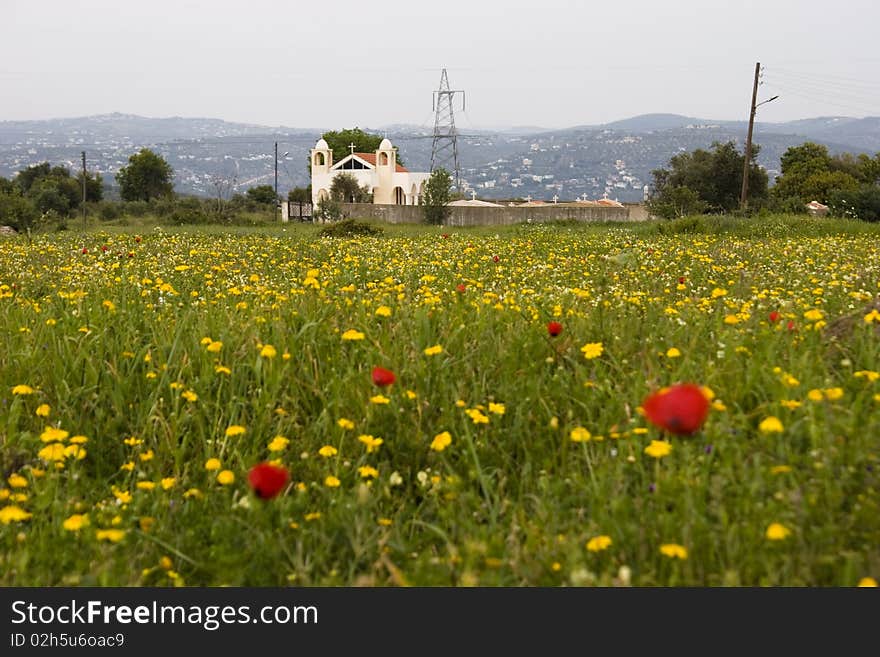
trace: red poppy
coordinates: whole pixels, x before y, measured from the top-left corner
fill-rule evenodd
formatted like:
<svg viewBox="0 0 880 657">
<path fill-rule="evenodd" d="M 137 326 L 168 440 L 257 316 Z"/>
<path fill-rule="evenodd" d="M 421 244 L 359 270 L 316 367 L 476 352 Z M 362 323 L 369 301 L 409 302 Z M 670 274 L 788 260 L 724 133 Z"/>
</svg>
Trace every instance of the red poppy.
<svg viewBox="0 0 880 657">
<path fill-rule="evenodd" d="M 788 331 L 796 331 L 797 329 L 795 323 L 791 320 L 790 319 L 787 323 L 786 327 Z"/>
<path fill-rule="evenodd" d="M 466 290 L 466 286 L 463 284 L 459 284 L 456 286 L 456 290 L 460 293 L 464 293 Z"/>
<path fill-rule="evenodd" d="M 139 236 L 138 235 L 135 239 L 136 243 L 140 243 L 141 241 L 141 237 Z"/>
<path fill-rule="evenodd" d="M 102 252 L 106 252 L 107 250 L 107 246 L 103 244 L 101 248 Z"/>
<path fill-rule="evenodd" d="M 498 261 L 499 263 L 499 256 L 495 255 L 493 257 L 493 262 L 497 263 Z"/>
<path fill-rule="evenodd" d="M 82 254 L 86 254 L 88 253 L 88 249 L 84 247 L 82 250 Z"/>
<path fill-rule="evenodd" d="M 680 284 L 684 284 L 686 280 L 686 278 L 684 277 L 679 277 L 678 279 L 678 283 Z"/>
<path fill-rule="evenodd" d="M 375 385 L 382 387 L 393 384 L 396 380 L 394 373 L 384 368 L 378 366 L 373 368 L 372 373 L 372 380 Z"/>
<path fill-rule="evenodd" d="M 781 317 L 780 313 L 776 311 L 773 311 L 769 313 L 769 320 L 773 323 L 775 323 L 779 321 Z"/>
<path fill-rule="evenodd" d="M 547 330 L 550 336 L 555 337 L 559 335 L 562 332 L 563 328 L 561 323 L 554 321 L 550 321 L 547 325 Z"/>
<path fill-rule="evenodd" d="M 662 429 L 678 435 L 689 435 L 695 433 L 703 424 L 708 414 L 709 408 L 709 401 L 699 386 L 691 383 L 685 383 L 672 386 L 659 392 L 650 395 L 643 401 L 642 406 L 649 421 Z"/>
<path fill-rule="evenodd" d="M 268 463 L 264 462 L 252 467 L 248 475 L 248 481 L 255 494 L 262 499 L 269 499 L 278 495 L 287 483 L 289 476 L 286 468 Z"/>
<path fill-rule="evenodd" d="M 440 236 L 444 239 L 445 239 L 449 238 L 449 234 L 445 233 Z"/>
</svg>

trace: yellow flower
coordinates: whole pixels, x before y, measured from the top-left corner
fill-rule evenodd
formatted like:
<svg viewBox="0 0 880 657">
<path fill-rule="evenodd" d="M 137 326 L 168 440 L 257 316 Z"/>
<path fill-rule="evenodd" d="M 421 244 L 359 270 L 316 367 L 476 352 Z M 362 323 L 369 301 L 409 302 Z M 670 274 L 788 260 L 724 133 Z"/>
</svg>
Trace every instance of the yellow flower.
<svg viewBox="0 0 880 657">
<path fill-rule="evenodd" d="M 390 400 L 389 398 L 384 396 L 380 394 L 370 397 L 370 403 L 381 405 L 385 405 L 389 404 Z"/>
<path fill-rule="evenodd" d="M 167 478 L 162 478 L 160 483 L 163 490 L 168 490 L 174 486 L 177 480 L 173 477 L 165 477 Z"/>
<path fill-rule="evenodd" d="M 469 409 L 464 412 L 470 417 L 470 418 L 474 424 L 488 424 L 489 420 L 488 416 L 484 415 L 480 410 L 476 409 Z"/>
<path fill-rule="evenodd" d="M 502 403 L 496 403 L 490 402 L 488 405 L 488 409 L 490 413 L 498 414 L 503 416 L 506 411 L 506 406 Z"/>
<path fill-rule="evenodd" d="M 872 311 L 864 316 L 864 323 L 870 323 L 875 322 L 880 323 L 880 313 L 877 309 L 873 309 Z"/>
<path fill-rule="evenodd" d="M 212 341 L 206 346 L 206 350 L 211 353 L 218 353 L 222 350 L 223 346 L 223 342 L 219 341 Z"/>
<path fill-rule="evenodd" d="M 81 435 L 77 435 L 70 438 L 69 441 L 70 443 L 79 445 L 84 444 L 88 442 L 88 437 Z"/>
<path fill-rule="evenodd" d="M 200 341 L 200 345 L 204 346 L 207 345 L 211 344 L 213 342 L 212 338 L 205 336 Z"/>
<path fill-rule="evenodd" d="M 822 401 L 824 396 L 821 390 L 815 389 L 811 389 L 807 394 L 808 399 L 815 402 Z"/>
<path fill-rule="evenodd" d="M 219 459 L 215 458 L 210 458 L 205 462 L 204 466 L 206 470 L 211 471 L 217 470 L 221 468 L 221 463 Z"/>
<path fill-rule="evenodd" d="M 868 381 L 871 382 L 877 381 L 880 377 L 880 373 L 875 371 L 865 370 L 862 370 L 854 372 L 854 378 L 867 378 Z"/>
<path fill-rule="evenodd" d="M 644 449 L 644 453 L 654 458 L 659 459 L 664 457 L 670 454 L 672 450 L 671 444 L 665 441 L 652 440 L 650 444 Z"/>
<path fill-rule="evenodd" d="M 606 549 L 612 545 L 612 539 L 606 535 L 600 535 L 590 538 L 586 545 L 586 550 L 593 552 L 599 552 Z"/>
<path fill-rule="evenodd" d="M 27 385 L 23 384 L 19 384 L 12 388 L 12 395 L 29 395 L 34 394 L 35 390 L 31 387 Z"/>
<path fill-rule="evenodd" d="M 774 416 L 769 416 L 760 423 L 758 428 L 762 433 L 766 434 L 779 433 L 783 432 L 784 428 L 780 420 Z"/>
<path fill-rule="evenodd" d="M 135 446 L 140 445 L 143 441 L 137 438 L 132 436 L 124 440 L 123 441 L 124 444 L 128 446 Z"/>
<path fill-rule="evenodd" d="M 375 312 L 375 315 L 383 317 L 389 317 L 392 315 L 392 311 L 390 307 L 382 305 L 377 308 Z"/>
<path fill-rule="evenodd" d="M 684 561 L 688 556 L 688 552 L 686 548 L 678 544 L 664 544 L 660 546 L 660 553 L 670 558 L 677 558 Z"/>
<path fill-rule="evenodd" d="M 870 577 L 864 577 L 858 582 L 857 587 L 878 587 L 878 583 L 874 578 Z"/>
<path fill-rule="evenodd" d="M 794 410 L 802 406 L 802 402 L 795 400 L 781 400 L 779 404 L 790 410 Z"/>
<path fill-rule="evenodd" d="M 321 518 L 321 512 L 311 512 L 304 515 L 304 520 L 307 521 L 312 521 L 317 520 Z"/>
<path fill-rule="evenodd" d="M 452 440 L 451 435 L 448 431 L 444 431 L 444 432 L 437 434 L 433 439 L 430 445 L 430 449 L 434 451 L 441 452 L 447 448 L 451 444 Z"/>
<path fill-rule="evenodd" d="M 50 415 L 51 409 L 49 405 L 44 403 L 44 404 L 39 405 L 35 411 L 35 415 L 46 418 Z"/>
<path fill-rule="evenodd" d="M 591 440 L 592 436 L 590 431 L 583 427 L 578 426 L 571 430 L 570 435 L 570 439 L 574 442 L 586 442 Z"/>
<path fill-rule="evenodd" d="M 405 394 L 409 400 L 413 400 L 417 398 L 418 397 L 417 393 L 411 390 L 406 390 Z"/>
<path fill-rule="evenodd" d="M 323 445 L 318 451 L 319 455 L 326 458 L 332 457 L 338 453 L 338 450 L 334 447 L 330 445 Z"/>
<path fill-rule="evenodd" d="M 70 433 L 59 428 L 51 427 L 46 427 L 39 437 L 42 442 L 64 442 L 68 437 Z"/>
<path fill-rule="evenodd" d="M 465 401 L 460 399 L 455 401 L 455 405 L 456 407 L 463 408 L 467 405 Z"/>
<path fill-rule="evenodd" d="M 204 496 L 199 489 L 195 488 L 191 488 L 184 492 L 184 498 L 189 498 L 193 497 L 198 499 Z"/>
<path fill-rule="evenodd" d="M 115 486 L 111 489 L 116 500 L 122 504 L 129 504 L 132 500 L 132 496 L 130 492 L 118 489 Z"/>
<path fill-rule="evenodd" d="M 150 481 L 140 481 L 142 482 L 137 482 L 136 487 L 140 490 L 145 490 L 149 491 L 154 489 L 156 484 Z"/>
<path fill-rule="evenodd" d="M 194 392 L 190 390 L 182 392 L 181 397 L 187 401 L 192 403 L 198 400 L 198 395 Z"/>
<path fill-rule="evenodd" d="M 55 442 L 48 445 L 39 450 L 37 456 L 44 461 L 63 461 L 65 457 L 64 452 L 65 448 L 63 444 Z"/>
<path fill-rule="evenodd" d="M 727 294 L 727 290 L 722 288 L 717 288 L 717 287 L 712 290 L 711 294 L 711 298 L 715 299 L 726 295 Z"/>
<path fill-rule="evenodd" d="M 325 478 L 324 482 L 325 486 L 333 488 L 340 486 L 340 481 L 336 476 L 330 475 Z"/>
<path fill-rule="evenodd" d="M 383 518 L 385 517 L 377 519 L 377 523 L 381 526 L 385 526 L 386 527 L 392 525 L 392 520 L 389 518 Z"/>
<path fill-rule="evenodd" d="M 225 366 L 221 365 L 217 365 L 216 367 L 215 365 L 215 373 L 229 375 L 231 374 L 231 369 Z"/>
<path fill-rule="evenodd" d="M 835 401 L 842 398 L 844 394 L 843 388 L 835 387 L 837 388 L 829 388 L 824 390 L 825 398 L 831 401 Z"/>
<path fill-rule="evenodd" d="M 375 438 L 374 436 L 365 434 L 358 436 L 358 440 L 363 443 L 366 447 L 368 453 L 371 453 L 377 450 L 384 442 L 382 438 Z"/>
<path fill-rule="evenodd" d="M 724 317 L 724 323 L 730 325 L 735 325 L 740 323 L 740 319 L 737 315 L 733 314 L 729 314 Z"/>
<path fill-rule="evenodd" d="M 232 484 L 235 480 L 235 474 L 230 470 L 223 470 L 218 473 L 216 479 L 219 484 L 223 485 L 227 485 Z"/>
<path fill-rule="evenodd" d="M 272 345 L 268 345 L 268 344 L 263 346 L 260 352 L 260 356 L 264 358 L 271 359 L 276 357 L 277 353 L 276 349 Z"/>
<path fill-rule="evenodd" d="M 581 350 L 587 360 L 594 359 L 602 355 L 604 348 L 601 342 L 595 343 L 588 343 L 583 346 Z"/>
<path fill-rule="evenodd" d="M 28 486 L 28 482 L 26 478 L 16 473 L 12 473 L 7 479 L 8 483 L 11 488 L 24 488 Z"/>
<path fill-rule="evenodd" d="M 669 358 L 677 358 L 681 356 L 681 354 L 680 350 L 674 347 L 672 347 L 667 350 L 666 355 Z"/>
<path fill-rule="evenodd" d="M 246 432 L 246 427 L 239 425 L 230 425 L 225 432 L 225 437 L 233 437 L 237 436 L 242 435 Z"/>
<path fill-rule="evenodd" d="M 74 514 L 63 521 L 62 525 L 65 530 L 73 532 L 76 532 L 89 524 L 88 514 Z"/>
<path fill-rule="evenodd" d="M 148 449 L 145 453 L 139 455 L 140 461 L 144 462 L 148 462 L 154 458 L 154 453 L 152 449 Z"/>
<path fill-rule="evenodd" d="M 99 530 L 96 530 L 96 539 L 100 541 L 104 540 L 115 543 L 121 541 L 125 535 L 125 530 L 115 529 L 103 529 Z"/>
<path fill-rule="evenodd" d="M 379 473 L 377 469 L 369 465 L 365 465 L 358 468 L 359 475 L 363 478 L 374 478 L 378 477 Z"/>
<path fill-rule="evenodd" d="M 423 353 L 427 356 L 432 356 L 437 355 L 443 352 L 443 346 L 437 344 L 430 347 L 424 348 Z"/>
<path fill-rule="evenodd" d="M 820 309 L 814 308 L 804 313 L 804 318 L 810 321 L 815 322 L 820 320 L 824 318 L 824 313 Z"/>
<path fill-rule="evenodd" d="M 791 472 L 792 468 L 788 465 L 778 465 L 771 468 L 770 472 L 775 475 L 779 474 L 783 474 Z"/>
<path fill-rule="evenodd" d="M 269 452 L 276 452 L 283 451 L 288 445 L 290 441 L 285 436 L 277 435 L 269 442 L 268 447 Z"/>
<path fill-rule="evenodd" d="M 346 418 L 339 418 L 337 421 L 337 425 L 341 428 L 345 430 L 350 430 L 354 428 L 354 423 L 350 420 Z"/>
<path fill-rule="evenodd" d="M 19 522 L 26 521 L 32 517 L 31 513 L 27 512 L 15 505 L 9 505 L 0 509 L 0 523 L 7 525 L 13 522 Z"/>
<path fill-rule="evenodd" d="M 779 523 L 771 523 L 766 530 L 766 539 L 776 541 L 783 540 L 789 536 L 791 532 L 787 527 Z"/>
<path fill-rule="evenodd" d="M 362 340 L 366 337 L 364 333 L 353 329 L 350 329 L 345 331 L 342 335 L 342 340 L 349 341 L 353 341 Z"/>
</svg>

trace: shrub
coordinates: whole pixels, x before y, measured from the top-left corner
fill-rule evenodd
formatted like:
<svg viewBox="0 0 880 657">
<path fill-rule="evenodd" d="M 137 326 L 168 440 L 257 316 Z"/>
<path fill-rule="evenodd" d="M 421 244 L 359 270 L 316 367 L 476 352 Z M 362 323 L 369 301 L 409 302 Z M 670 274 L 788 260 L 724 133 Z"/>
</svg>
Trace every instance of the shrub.
<svg viewBox="0 0 880 657">
<path fill-rule="evenodd" d="M 382 228 L 365 222 L 352 219 L 346 219 L 324 227 L 319 233 L 319 237 L 344 237 L 379 236 L 385 232 Z"/>
</svg>

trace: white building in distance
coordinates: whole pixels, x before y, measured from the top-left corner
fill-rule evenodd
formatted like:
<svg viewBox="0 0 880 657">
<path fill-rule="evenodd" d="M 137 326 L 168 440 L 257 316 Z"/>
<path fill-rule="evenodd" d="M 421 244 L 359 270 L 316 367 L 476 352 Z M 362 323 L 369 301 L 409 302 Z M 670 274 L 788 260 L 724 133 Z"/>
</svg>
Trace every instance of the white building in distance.
<svg viewBox="0 0 880 657">
<path fill-rule="evenodd" d="M 352 152 L 334 164 L 332 150 L 322 137 L 311 151 L 311 174 L 312 202 L 316 205 L 321 199 L 329 197 L 330 189 L 334 178 L 342 173 L 352 175 L 360 186 L 366 187 L 372 192 L 374 204 L 406 205 L 419 205 L 424 191 L 424 185 L 431 174 L 422 172 L 411 172 L 396 162 L 396 152 L 390 140 L 384 138 L 374 153 L 362 153 L 354 152 L 354 144 L 350 146 Z"/>
</svg>

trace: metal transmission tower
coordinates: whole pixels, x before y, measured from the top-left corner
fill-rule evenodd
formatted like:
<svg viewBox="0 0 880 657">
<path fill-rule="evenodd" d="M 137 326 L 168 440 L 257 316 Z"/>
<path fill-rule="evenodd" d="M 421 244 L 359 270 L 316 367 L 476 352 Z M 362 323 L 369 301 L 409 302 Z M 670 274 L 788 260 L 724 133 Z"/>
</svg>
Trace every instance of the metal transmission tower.
<svg viewBox="0 0 880 657">
<path fill-rule="evenodd" d="M 446 68 L 442 72 L 439 90 L 433 92 L 432 99 L 432 108 L 435 112 L 435 122 L 433 136 L 430 172 L 442 166 L 452 174 L 455 189 L 460 190 L 460 170 L 457 145 L 457 134 L 455 126 L 453 106 L 454 94 L 458 93 L 462 94 L 462 112 L 465 106 L 464 90 L 450 90 Z"/>
</svg>

